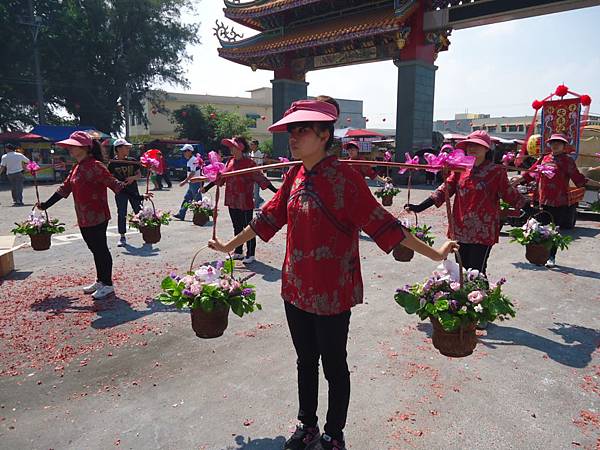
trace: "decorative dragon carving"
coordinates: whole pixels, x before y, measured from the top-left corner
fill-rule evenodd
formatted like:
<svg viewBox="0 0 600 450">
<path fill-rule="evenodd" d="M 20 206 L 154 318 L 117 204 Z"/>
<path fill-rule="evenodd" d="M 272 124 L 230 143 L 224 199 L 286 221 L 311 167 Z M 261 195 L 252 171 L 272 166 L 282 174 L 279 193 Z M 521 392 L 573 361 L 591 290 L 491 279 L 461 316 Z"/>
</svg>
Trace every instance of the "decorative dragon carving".
<svg viewBox="0 0 600 450">
<path fill-rule="evenodd" d="M 239 33 L 234 30 L 233 26 L 229 27 L 222 22 L 218 20 L 215 21 L 214 36 L 217 37 L 221 44 L 226 43 L 232 44 L 236 42 L 244 37 L 244 35 Z"/>
</svg>

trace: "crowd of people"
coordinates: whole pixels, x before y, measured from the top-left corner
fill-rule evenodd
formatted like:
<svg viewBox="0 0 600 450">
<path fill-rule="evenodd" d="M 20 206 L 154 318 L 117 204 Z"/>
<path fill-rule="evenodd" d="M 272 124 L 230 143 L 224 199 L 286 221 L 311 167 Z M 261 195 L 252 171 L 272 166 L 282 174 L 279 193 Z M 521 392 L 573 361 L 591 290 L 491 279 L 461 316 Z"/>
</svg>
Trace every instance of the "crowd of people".
<svg viewBox="0 0 600 450">
<path fill-rule="evenodd" d="M 391 179 L 379 177 L 372 167 L 345 164 L 330 152 L 334 141 L 334 125 L 339 115 L 338 103 L 330 97 L 321 96 L 314 100 L 298 100 L 269 131 L 289 133 L 289 149 L 293 158 L 302 162 L 290 168 L 278 190 L 261 171 L 218 179 L 204 186 L 195 180 L 202 176 L 205 163 L 190 144 L 180 150 L 186 161 L 187 176 L 178 184 L 186 189 L 181 207 L 174 217 L 185 221 L 188 203 L 199 199 L 216 185 L 224 187 L 224 199 L 233 227 L 233 238 L 226 241 L 217 236 L 207 244 L 216 251 L 233 254 L 233 259 L 252 265 L 256 257 L 256 237 L 268 243 L 286 224 L 286 251 L 283 264 L 281 293 L 288 325 L 297 357 L 298 427 L 285 444 L 286 450 L 345 450 L 344 432 L 350 398 L 350 377 L 346 351 L 352 307 L 363 302 L 359 247 L 359 233 L 364 230 L 385 254 L 402 245 L 436 261 L 441 261 L 457 251 L 465 267 L 486 273 L 491 250 L 500 241 L 500 199 L 529 216 L 537 212 L 529 198 L 519 193 L 517 186 L 532 180 L 532 170 L 510 182 L 506 168 L 491 161 L 491 137 L 484 131 L 475 131 L 455 146 L 476 160 L 471 171 L 455 172 L 422 203 L 404 205 L 407 211 L 419 213 L 433 206 L 440 207 L 448 197 L 453 197 L 452 224 L 447 241 L 436 250 L 412 235 L 402 223 L 376 200 L 365 181 L 365 176 L 388 184 Z M 119 245 L 126 245 L 126 221 L 128 205 L 136 212 L 140 210 L 143 199 L 152 197 L 152 193 L 140 194 L 136 183 L 142 176 L 140 167 L 130 155 L 131 144 L 122 138 L 114 141 L 115 157 L 103 164 L 101 144 L 84 132 L 78 131 L 56 145 L 66 148 L 77 163 L 55 193 L 38 207 L 43 211 L 73 193 L 77 221 L 84 239 L 93 256 L 96 269 L 96 281 L 82 290 L 99 300 L 113 293 L 112 262 L 106 234 L 110 214 L 106 188 L 114 191 L 118 217 Z M 564 135 L 554 134 L 549 140 L 549 151 L 542 156 L 538 164 L 554 165 L 555 177 L 540 179 L 540 206 L 560 223 L 565 213 L 569 180 L 578 186 L 597 183 L 584 177 L 567 154 L 568 142 Z M 264 164 L 264 157 L 256 140 L 248 142 L 242 135 L 221 140 L 232 156 L 224 164 L 225 173 L 248 169 Z M 22 204 L 22 171 L 28 160 L 9 146 L 1 164 L 11 181 L 14 203 Z M 317 412 L 319 359 L 329 386 L 327 417 L 321 434 Z M 351 160 L 359 159 L 359 141 L 344 144 Z M 261 189 L 270 189 L 275 195 L 266 204 L 259 194 Z M 553 250 L 551 266 L 557 253 Z"/>
</svg>

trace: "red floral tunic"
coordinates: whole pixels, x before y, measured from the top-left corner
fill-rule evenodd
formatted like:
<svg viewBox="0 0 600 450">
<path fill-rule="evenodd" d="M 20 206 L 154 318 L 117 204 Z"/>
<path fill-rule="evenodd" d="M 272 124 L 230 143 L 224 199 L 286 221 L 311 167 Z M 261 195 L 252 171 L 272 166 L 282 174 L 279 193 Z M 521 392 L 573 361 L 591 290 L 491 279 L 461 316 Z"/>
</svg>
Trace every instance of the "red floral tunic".
<svg viewBox="0 0 600 450">
<path fill-rule="evenodd" d="M 399 221 L 382 207 L 374 197 L 359 173 L 347 165 L 330 156 L 324 159 L 311 170 L 307 170 L 303 165 L 290 169 L 282 186 L 270 202 L 266 204 L 250 225 L 259 237 L 266 242 L 287 223 L 286 253 L 282 271 L 282 296 L 284 300 L 305 311 L 320 315 L 332 315 L 341 313 L 362 302 L 363 290 L 360 267 L 359 244 L 359 230 L 363 230 L 373 238 L 382 250 L 388 253 L 405 238 L 405 232 Z"/>
<path fill-rule="evenodd" d="M 106 167 L 100 162 L 90 156 L 74 166 L 68 176 L 57 190 L 58 194 L 66 199 L 72 191 L 73 195 L 75 209 L 79 227 L 91 227 L 107 221 L 111 219 L 107 198 L 107 187 L 116 193 L 120 192 L 125 185 L 112 176 Z"/>
<path fill-rule="evenodd" d="M 224 204 L 231 208 L 243 210 L 254 210 L 254 183 L 257 183 L 263 190 L 267 188 L 269 184 L 268 179 L 260 172 L 256 172 L 251 174 L 236 176 L 228 178 L 224 178 L 221 182 L 226 184 L 225 193 L 225 199 Z M 225 172 L 234 171 L 248 168 L 255 167 L 256 163 L 250 158 L 244 157 L 238 160 L 232 158 L 227 162 Z"/>
<path fill-rule="evenodd" d="M 453 173 L 448 177 L 449 196 L 455 195 L 453 210 L 453 216 L 455 236 L 451 237 L 448 230 L 448 236 L 462 243 L 480 244 L 490 246 L 498 242 L 500 231 L 500 212 L 499 199 L 504 200 L 516 208 L 520 208 L 527 203 L 527 199 L 511 186 L 505 169 L 489 161 L 485 161 L 480 165 L 475 167 L 469 172 Z M 445 189 L 443 184 L 431 196 L 438 208 L 445 203 Z"/>
<path fill-rule="evenodd" d="M 368 166 L 350 165 L 353 169 L 357 170 L 363 177 L 367 177 L 373 180 L 377 177 L 377 173 L 376 172 L 372 166 Z"/>
<path fill-rule="evenodd" d="M 543 157 L 542 164 L 555 167 L 555 174 L 551 179 L 540 173 L 539 185 L 541 204 L 555 207 L 568 206 L 568 200 L 569 182 L 571 179 L 577 187 L 583 187 L 586 183 L 586 179 L 584 175 L 579 172 L 573 159 L 566 154 L 555 156 L 548 154 Z M 523 177 L 528 183 L 535 179 L 530 172 L 525 172 Z M 537 161 L 530 169 L 534 169 L 540 164 Z"/>
</svg>

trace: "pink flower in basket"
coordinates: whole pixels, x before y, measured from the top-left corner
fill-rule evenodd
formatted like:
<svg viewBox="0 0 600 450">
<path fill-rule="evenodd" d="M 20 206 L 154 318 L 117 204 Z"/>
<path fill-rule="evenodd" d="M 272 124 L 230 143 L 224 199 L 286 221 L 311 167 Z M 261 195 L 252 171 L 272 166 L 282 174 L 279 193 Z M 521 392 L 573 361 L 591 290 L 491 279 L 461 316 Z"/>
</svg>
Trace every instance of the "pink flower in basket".
<svg viewBox="0 0 600 450">
<path fill-rule="evenodd" d="M 468 299 L 471 303 L 475 304 L 479 304 L 483 301 L 485 297 L 485 293 L 481 291 L 477 290 L 478 291 L 473 291 L 468 294 Z"/>
<path fill-rule="evenodd" d="M 390 151 L 386 151 L 384 154 L 384 161 L 386 162 L 390 162 L 392 159 L 392 153 Z"/>
<path fill-rule="evenodd" d="M 39 170 L 40 170 L 40 166 L 34 161 L 30 161 L 26 166 L 27 170 L 33 175 Z"/>
<path fill-rule="evenodd" d="M 289 159 L 284 157 L 280 157 L 278 158 L 279 162 L 284 163 L 290 162 L 289 161 Z"/>
</svg>

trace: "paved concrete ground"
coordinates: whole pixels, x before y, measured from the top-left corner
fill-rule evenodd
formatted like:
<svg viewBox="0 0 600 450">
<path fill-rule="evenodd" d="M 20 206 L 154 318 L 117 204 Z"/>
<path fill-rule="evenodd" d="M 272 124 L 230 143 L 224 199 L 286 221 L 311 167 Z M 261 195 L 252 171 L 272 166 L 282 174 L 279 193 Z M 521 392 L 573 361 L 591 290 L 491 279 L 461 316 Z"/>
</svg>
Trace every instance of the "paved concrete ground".
<svg viewBox="0 0 600 450">
<path fill-rule="evenodd" d="M 94 303 L 80 292 L 79 286 L 92 280 L 93 264 L 84 243 L 77 234 L 71 198 L 59 203 L 49 212 L 68 224 L 67 236 L 56 237 L 49 252 L 22 249 L 14 256 L 18 269 L 0 288 L 0 449 L 104 449 L 116 447 L 138 449 L 279 449 L 296 421 L 295 360 L 279 293 L 285 233 L 280 233 L 270 244 L 258 243 L 255 281 L 264 310 L 244 318 L 230 317 L 230 325 L 223 338 L 201 341 L 191 332 L 189 314 L 160 306 L 152 301 L 162 277 L 172 269 L 185 270 L 195 250 L 205 245 L 212 228 L 192 226 L 191 222 L 175 222 L 164 229 L 161 243 L 145 248 L 138 233 L 130 234 L 130 248 L 116 248 L 117 236 L 110 236 L 115 266 L 116 299 Z M 366 296 L 364 304 L 353 309 L 348 356 L 352 372 L 352 395 L 346 436 L 349 448 L 364 450 L 412 448 L 423 449 L 537 449 L 600 448 L 600 329 L 599 312 L 600 290 L 600 224 L 589 217 L 580 220 L 571 249 L 559 255 L 557 269 L 536 268 L 525 261 L 524 250 L 504 237 L 491 253 L 490 278 L 508 277 L 506 288 L 518 307 L 518 318 L 482 332 L 476 353 L 465 359 L 449 359 L 438 354 L 430 343 L 431 326 L 405 314 L 392 300 L 395 288 L 421 279 L 434 269 L 435 264 L 418 255 L 411 263 L 398 263 L 382 253 L 368 237 L 360 240 Z M 11 208 L 9 191 L 0 192 L 0 214 L 3 234 L 28 213 L 28 208 Z M 157 206 L 176 209 L 184 190 L 177 187 L 157 194 Z M 423 213 L 421 221 L 432 224 L 439 237 L 443 230 L 443 209 Z M 231 236 L 231 224 L 225 211 L 219 223 L 219 234 L 224 238 Z M 390 210 L 398 214 L 406 195 L 405 189 Z M 326 403 L 324 379 L 319 416 L 324 417 Z M 414 197 L 420 201 L 428 192 L 425 188 L 415 190 Z M 55 187 L 42 186 L 42 197 L 47 198 Z M 34 190 L 26 188 L 25 199 L 31 205 Z M 206 251 L 206 260 L 216 256 Z"/>
</svg>

